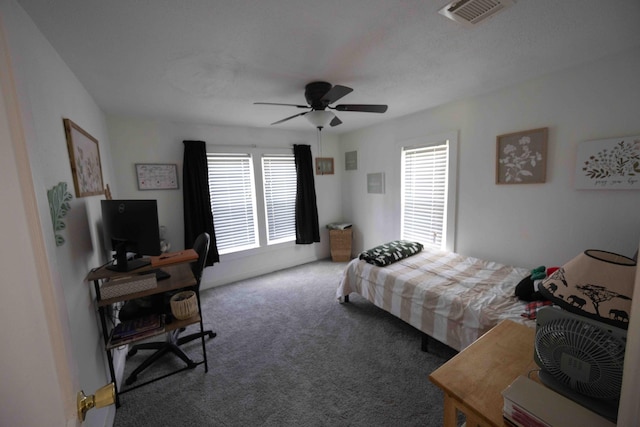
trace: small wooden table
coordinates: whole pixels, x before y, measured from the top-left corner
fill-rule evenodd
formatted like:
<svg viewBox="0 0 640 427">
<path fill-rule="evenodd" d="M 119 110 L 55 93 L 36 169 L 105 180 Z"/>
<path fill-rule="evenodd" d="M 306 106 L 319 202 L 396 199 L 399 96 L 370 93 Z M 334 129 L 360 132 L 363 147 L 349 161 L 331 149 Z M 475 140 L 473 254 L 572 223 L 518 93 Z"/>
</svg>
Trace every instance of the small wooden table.
<svg viewBox="0 0 640 427">
<path fill-rule="evenodd" d="M 428 378 L 444 391 L 444 427 L 453 427 L 457 425 L 457 410 L 465 414 L 467 427 L 488 426 L 501 427 L 506 425 L 503 419 L 503 399 L 501 393 L 508 386 L 520 375 L 526 375 L 530 371 L 538 368 L 533 358 L 535 329 L 509 320 L 504 320 L 499 324 L 453 358 L 432 373 Z M 537 375 L 531 377 L 538 381 Z"/>
</svg>

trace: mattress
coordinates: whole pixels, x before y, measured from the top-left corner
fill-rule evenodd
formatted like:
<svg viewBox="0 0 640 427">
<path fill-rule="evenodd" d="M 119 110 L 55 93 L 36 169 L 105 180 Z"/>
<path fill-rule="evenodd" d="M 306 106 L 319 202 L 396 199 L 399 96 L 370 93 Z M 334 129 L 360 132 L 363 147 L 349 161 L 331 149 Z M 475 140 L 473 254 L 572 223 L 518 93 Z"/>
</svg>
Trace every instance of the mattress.
<svg viewBox="0 0 640 427">
<path fill-rule="evenodd" d="M 514 295 L 514 289 L 519 282 L 530 274 L 529 269 L 505 265 L 449 252 L 426 249 L 421 252 L 384 267 L 378 267 L 358 259 L 352 260 L 346 268 L 336 293 L 337 298 L 341 301 L 351 293 L 359 294 L 377 306 L 401 319 L 435 339 L 459 351 L 465 348 L 502 320 L 509 319 L 535 328 L 535 322 L 524 317 L 526 303 L 519 300 Z"/>
</svg>

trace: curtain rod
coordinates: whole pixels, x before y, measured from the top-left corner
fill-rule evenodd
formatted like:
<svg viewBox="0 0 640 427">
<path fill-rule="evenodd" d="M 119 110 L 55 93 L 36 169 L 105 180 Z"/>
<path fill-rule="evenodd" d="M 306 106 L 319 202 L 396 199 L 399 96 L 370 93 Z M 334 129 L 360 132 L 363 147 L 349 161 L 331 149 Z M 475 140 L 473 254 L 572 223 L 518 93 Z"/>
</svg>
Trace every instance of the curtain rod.
<svg viewBox="0 0 640 427">
<path fill-rule="evenodd" d="M 207 144 L 208 146 L 215 147 L 219 147 L 242 148 L 253 148 L 276 149 L 283 149 L 292 148 L 292 147 L 297 144 L 291 144 L 284 146 L 266 146 L 254 144 Z"/>
</svg>

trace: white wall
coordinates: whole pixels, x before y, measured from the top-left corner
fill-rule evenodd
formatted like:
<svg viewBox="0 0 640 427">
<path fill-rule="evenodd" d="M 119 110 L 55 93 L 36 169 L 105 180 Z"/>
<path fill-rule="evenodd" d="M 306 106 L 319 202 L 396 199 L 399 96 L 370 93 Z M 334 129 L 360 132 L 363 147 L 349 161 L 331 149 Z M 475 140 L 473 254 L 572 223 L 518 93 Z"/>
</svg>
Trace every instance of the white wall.
<svg viewBox="0 0 640 427">
<path fill-rule="evenodd" d="M 183 140 L 201 140 L 206 142 L 209 150 L 228 150 L 230 145 L 265 147 L 275 153 L 292 153 L 292 144 L 303 144 L 310 145 L 315 159 L 319 150 L 316 132 L 310 127 L 310 131 L 298 132 L 273 129 L 260 129 L 180 123 L 119 116 L 108 116 L 108 125 L 116 174 L 111 187 L 114 198 L 158 199 L 160 224 L 167 226 L 167 237 L 173 250 L 184 249 L 182 181 Z M 329 257 L 328 231 L 324 227 L 327 223 L 341 220 L 340 182 L 342 169 L 335 136 L 324 132 L 321 142 L 322 155 L 326 157 L 336 157 L 336 175 L 315 176 L 316 191 L 321 237 L 321 244 L 297 245 L 291 242 L 234 254 L 222 255 L 219 263 L 205 270 L 202 284 L 203 288 L 225 284 L 284 268 Z M 179 172 L 179 190 L 138 191 L 134 163 L 177 163 Z M 248 151 L 252 151 L 252 147 L 242 147 Z"/>
<path fill-rule="evenodd" d="M 358 170 L 344 172 L 343 210 L 345 219 L 354 222 L 356 231 L 355 250 L 362 250 L 400 236 L 400 157 L 398 145 L 401 141 L 456 130 L 459 136 L 458 199 L 456 252 L 525 267 L 560 265 L 585 249 L 596 248 L 631 255 L 635 252 L 640 234 L 640 193 L 633 191 L 574 190 L 573 186 L 576 146 L 580 141 L 640 134 L 637 105 L 640 93 L 640 48 L 591 63 L 542 77 L 492 93 L 452 103 L 341 136 L 341 152 L 358 150 Z M 547 182 L 543 184 L 495 185 L 495 147 L 497 135 L 540 127 L 549 127 Z M 366 194 L 366 173 L 386 172 L 387 190 L 385 195 Z"/>
<path fill-rule="evenodd" d="M 69 344 L 77 365 L 77 375 L 83 389 L 90 393 L 109 382 L 101 336 L 90 286 L 84 279 L 89 269 L 101 263 L 103 254 L 98 243 L 99 197 L 76 198 L 75 194 L 62 118 L 69 118 L 99 140 L 104 176 L 108 181 L 110 174 L 110 155 L 104 115 L 85 89 L 20 7 L 13 0 L 3 0 L 0 9 L 6 28 L 9 51 L 13 66 L 18 100 L 32 175 L 38 214 L 53 288 L 50 293 L 60 300 L 55 302 L 65 313 L 64 320 L 69 322 L 63 327 L 70 335 Z M 46 191 L 60 182 L 66 182 L 70 193 L 74 195 L 70 211 L 64 219 L 67 228 L 61 233 L 67 242 L 62 246 L 56 247 Z M 114 412 L 112 408 L 90 411 L 86 425 L 102 425 L 109 424 Z M 38 372 L 25 354 L 23 364 L 17 360 L 12 372 L 22 373 L 26 382 L 31 372 Z M 22 325 L 25 339 L 39 339 L 36 335 L 30 335 L 28 325 Z M 3 280 L 1 286 L 14 288 L 22 284 Z M 24 408 L 12 407 L 28 416 L 33 402 Z M 20 342 L 3 340 L 7 345 L 20 346 Z M 27 269 L 31 266 L 26 261 L 22 268 Z M 75 400 L 74 396 L 65 396 L 68 401 Z M 11 223 L 11 217 L 2 219 Z M 9 326 L 13 323 L 6 320 L 5 325 Z M 25 394 L 27 403 L 32 400 Z M 36 377 L 32 384 L 38 385 Z"/>
</svg>

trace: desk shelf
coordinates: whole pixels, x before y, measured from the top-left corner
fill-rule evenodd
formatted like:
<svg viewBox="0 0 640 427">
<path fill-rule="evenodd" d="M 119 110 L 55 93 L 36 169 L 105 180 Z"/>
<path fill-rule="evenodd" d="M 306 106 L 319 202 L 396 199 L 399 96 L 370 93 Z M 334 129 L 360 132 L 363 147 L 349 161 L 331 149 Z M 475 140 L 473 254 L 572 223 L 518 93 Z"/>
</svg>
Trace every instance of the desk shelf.
<svg viewBox="0 0 640 427">
<path fill-rule="evenodd" d="M 181 320 L 175 319 L 170 323 L 159 328 L 146 331 L 140 335 L 135 335 L 113 343 L 111 337 L 106 345 L 106 349 L 110 350 L 151 338 L 169 332 L 200 322 L 201 318 L 198 314 L 187 319 Z"/>
<path fill-rule="evenodd" d="M 109 306 L 118 302 L 125 302 L 129 300 L 167 292 L 183 288 L 194 286 L 195 279 L 192 274 L 190 268 L 179 268 L 176 266 L 168 266 L 162 268 L 171 275 L 171 277 L 157 282 L 157 287 L 138 292 L 107 299 L 103 299 L 97 296 L 97 302 L 99 307 Z M 133 275 L 130 273 L 119 273 L 122 275 Z M 96 293 L 99 293 L 99 288 L 97 288 Z M 111 274 L 108 278 L 114 278 Z M 132 274 L 137 274 L 137 272 Z"/>
</svg>

